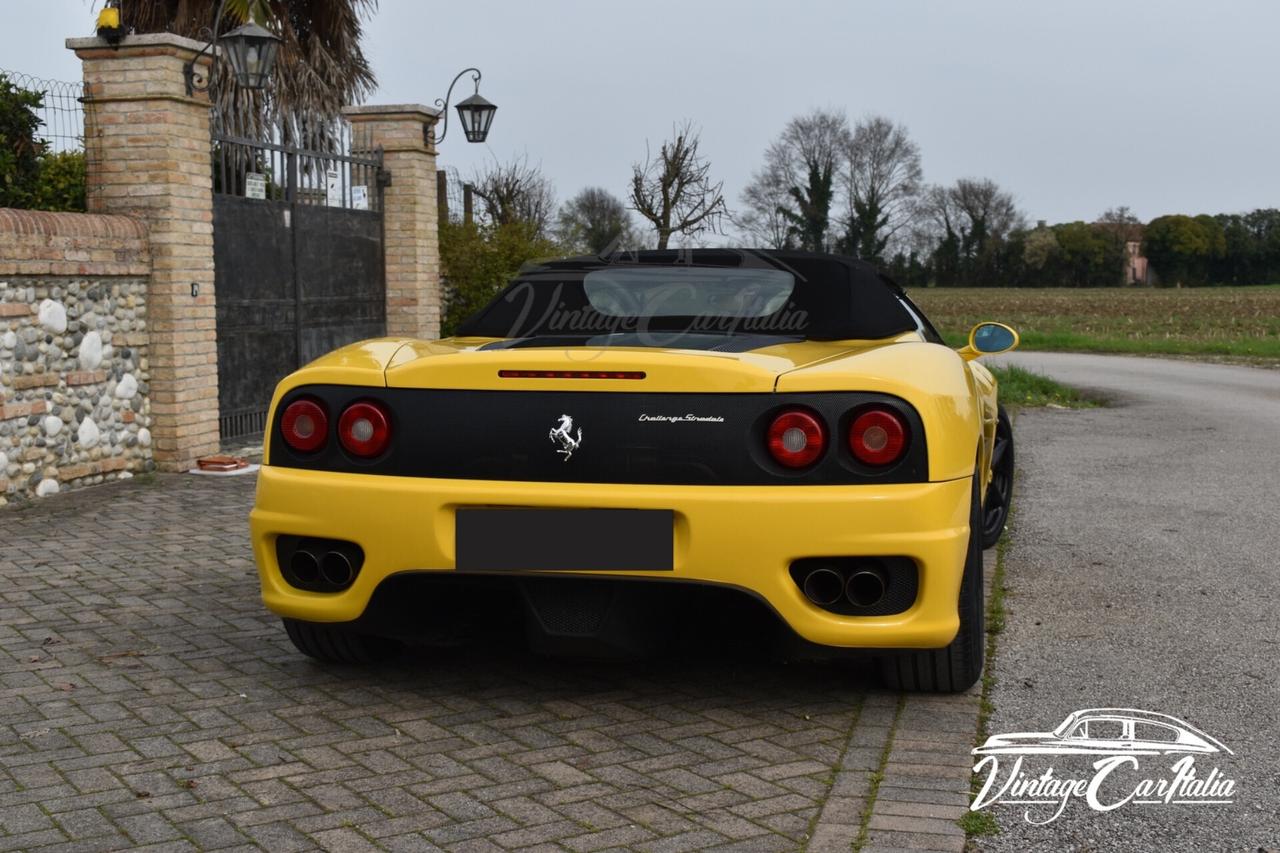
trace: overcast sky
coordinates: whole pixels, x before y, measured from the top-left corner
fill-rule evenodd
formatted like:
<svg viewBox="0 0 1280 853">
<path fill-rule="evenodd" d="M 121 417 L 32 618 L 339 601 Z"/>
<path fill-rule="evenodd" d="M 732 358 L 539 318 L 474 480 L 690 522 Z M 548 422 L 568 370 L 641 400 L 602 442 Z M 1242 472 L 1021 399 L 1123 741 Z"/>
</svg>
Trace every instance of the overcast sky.
<svg viewBox="0 0 1280 853">
<path fill-rule="evenodd" d="M 758 2 L 754 0 L 649 0 L 643 3 L 555 0 L 531 2 L 381 0 L 381 10 L 368 22 L 365 46 L 381 83 L 373 102 L 430 102 L 441 96 L 455 73 L 471 64 L 484 70 L 481 93 L 500 107 L 487 145 L 470 145 L 452 127 L 439 161 L 468 173 L 485 159 L 525 153 L 551 177 L 561 200 L 592 184 L 624 195 L 631 165 L 684 117 L 701 124 L 705 149 L 733 207 L 767 145 L 791 116 L 815 107 L 844 109 L 851 118 L 878 112 L 905 124 L 921 149 L 926 180 L 943 184 L 967 176 L 990 177 L 1012 192 L 1031 220 L 1091 219 L 1110 206 L 1127 204 L 1144 220 L 1165 213 L 1230 212 L 1280 204 L 1280 3 L 1269 0 L 1074 0 L 1054 3 L 1005 0 L 862 2 Z M 0 0 L 7 17 L 0 31 L 0 68 L 60 79 L 78 79 L 79 69 L 62 38 L 92 31 L 91 0 Z"/>
</svg>

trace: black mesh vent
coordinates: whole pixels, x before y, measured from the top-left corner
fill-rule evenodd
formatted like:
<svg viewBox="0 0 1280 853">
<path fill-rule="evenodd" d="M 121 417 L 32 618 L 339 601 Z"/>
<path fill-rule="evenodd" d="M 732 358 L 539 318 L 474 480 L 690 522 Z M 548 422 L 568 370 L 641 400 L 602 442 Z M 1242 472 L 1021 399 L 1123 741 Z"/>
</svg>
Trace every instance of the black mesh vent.
<svg viewBox="0 0 1280 853">
<path fill-rule="evenodd" d="M 526 598 L 536 617 L 547 633 L 560 636 L 593 636 L 599 634 L 605 622 L 616 593 L 617 588 L 610 585 L 566 579 L 554 584 L 527 584 L 524 589 Z"/>
</svg>

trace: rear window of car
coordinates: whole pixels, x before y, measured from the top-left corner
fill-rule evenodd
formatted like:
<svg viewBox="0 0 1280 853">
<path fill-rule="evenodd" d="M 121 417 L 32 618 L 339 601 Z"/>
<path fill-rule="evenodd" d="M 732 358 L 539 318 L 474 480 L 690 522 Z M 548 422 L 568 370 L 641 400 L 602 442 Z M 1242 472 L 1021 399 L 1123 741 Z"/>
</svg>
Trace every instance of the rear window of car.
<svg viewBox="0 0 1280 853">
<path fill-rule="evenodd" d="M 1178 732 L 1172 727 L 1160 724 L 1140 722 L 1135 724 L 1135 739 L 1154 742 L 1177 742 L 1179 738 Z"/>
<path fill-rule="evenodd" d="M 569 258 L 530 265 L 486 306 L 456 327 L 456 335 L 513 339 L 565 339 L 644 331 L 674 331 L 741 336 L 745 334 L 769 335 L 812 340 L 874 340 L 920 329 L 920 323 L 899 296 L 901 292 L 867 264 L 838 256 L 798 252 L 702 250 L 641 252 L 625 259 Z"/>
<path fill-rule="evenodd" d="M 659 317 L 702 317 L 743 319 L 765 317 L 775 314 L 785 306 L 795 287 L 795 278 L 790 272 L 773 269 L 679 268 L 656 267 L 603 269 L 590 272 L 583 279 L 584 292 L 592 309 L 605 316 L 646 318 Z"/>
</svg>

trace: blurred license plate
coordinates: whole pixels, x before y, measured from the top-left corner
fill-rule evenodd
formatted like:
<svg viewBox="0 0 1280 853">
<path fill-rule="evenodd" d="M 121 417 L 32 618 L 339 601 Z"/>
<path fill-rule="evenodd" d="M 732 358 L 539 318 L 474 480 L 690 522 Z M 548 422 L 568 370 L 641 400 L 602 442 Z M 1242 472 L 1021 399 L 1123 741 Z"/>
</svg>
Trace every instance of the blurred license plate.
<svg viewBox="0 0 1280 853">
<path fill-rule="evenodd" d="M 672 571 L 673 567 L 673 510 L 602 509 L 574 509 L 462 507 L 455 514 L 456 568 L 460 571 L 536 571 L 549 570 Z"/>
</svg>

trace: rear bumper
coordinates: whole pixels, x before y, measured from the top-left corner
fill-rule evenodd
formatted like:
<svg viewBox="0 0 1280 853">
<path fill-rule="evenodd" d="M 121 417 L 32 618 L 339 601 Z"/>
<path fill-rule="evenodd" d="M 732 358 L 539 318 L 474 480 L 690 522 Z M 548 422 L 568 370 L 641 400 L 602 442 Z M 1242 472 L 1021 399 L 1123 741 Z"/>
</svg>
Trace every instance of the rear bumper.
<svg viewBox="0 0 1280 853">
<path fill-rule="evenodd" d="M 381 581 L 404 572 L 453 572 L 454 563 L 454 515 L 458 506 L 604 507 L 675 510 L 674 571 L 583 573 L 577 575 L 632 576 L 660 582 L 710 583 L 738 588 L 759 597 L 803 639 L 820 645 L 851 648 L 931 648 L 949 644 L 958 629 L 957 602 L 967 545 L 971 483 L 968 478 L 935 483 L 839 486 L 666 486 L 427 479 L 313 471 L 263 466 L 250 526 L 265 605 L 279 615 L 310 621 L 345 622 L 359 619 Z M 888 616 L 843 616 L 820 609 L 806 600 L 787 570 L 795 559 L 824 556 L 907 556 L 919 567 L 919 595 L 908 611 Z M 366 563 L 352 586 L 339 594 L 297 590 L 284 581 L 275 553 L 276 537 L 289 534 L 346 539 L 360 544 Z"/>
</svg>

